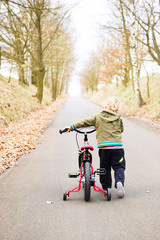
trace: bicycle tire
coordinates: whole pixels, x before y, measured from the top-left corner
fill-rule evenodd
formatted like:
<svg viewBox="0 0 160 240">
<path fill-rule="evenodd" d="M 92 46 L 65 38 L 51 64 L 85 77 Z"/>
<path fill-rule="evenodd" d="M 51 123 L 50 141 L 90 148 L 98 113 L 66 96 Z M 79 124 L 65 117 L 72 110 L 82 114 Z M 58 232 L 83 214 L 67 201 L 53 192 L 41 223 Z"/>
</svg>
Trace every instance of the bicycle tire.
<svg viewBox="0 0 160 240">
<path fill-rule="evenodd" d="M 84 165 L 84 175 L 85 179 L 84 186 L 84 199 L 85 201 L 89 201 L 90 199 L 90 191 L 91 187 L 90 180 L 91 175 L 90 162 L 85 162 Z"/>
<path fill-rule="evenodd" d="M 107 191 L 107 201 L 110 201 L 111 199 L 111 188 L 108 188 Z"/>
<path fill-rule="evenodd" d="M 68 193 L 67 188 L 64 189 L 63 200 L 66 201 L 67 199 Z"/>
</svg>

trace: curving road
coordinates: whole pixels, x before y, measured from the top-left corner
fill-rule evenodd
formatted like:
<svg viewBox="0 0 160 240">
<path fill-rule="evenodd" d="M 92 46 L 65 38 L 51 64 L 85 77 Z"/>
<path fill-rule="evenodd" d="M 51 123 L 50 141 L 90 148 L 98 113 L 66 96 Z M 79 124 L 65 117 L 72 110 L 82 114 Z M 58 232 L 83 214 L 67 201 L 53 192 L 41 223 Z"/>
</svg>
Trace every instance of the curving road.
<svg viewBox="0 0 160 240">
<path fill-rule="evenodd" d="M 72 194 L 66 202 L 62 200 L 63 190 L 64 187 L 72 188 L 78 184 L 77 179 L 68 179 L 68 172 L 73 172 L 77 171 L 77 151 L 74 132 L 67 134 L 60 135 L 57 131 L 61 128 L 76 121 L 95 114 L 101 110 L 99 107 L 80 98 L 76 97 L 68 100 L 57 114 L 55 119 L 40 139 L 37 148 L 30 153 L 20 159 L 18 167 L 9 170 L 0 177 L 0 240 L 72 240 L 76 239 L 81 240 L 160 240 L 160 155 L 159 151 L 160 147 L 160 135 L 147 129 L 128 119 L 124 119 L 125 131 L 123 135 L 124 146 L 126 151 L 127 168 L 126 173 L 126 186 L 125 184 L 126 196 L 124 199 L 117 199 L 115 189 L 112 190 L 112 200 L 108 203 L 101 193 L 91 192 L 91 202 L 84 202 L 83 197 L 83 191 Z M 96 145 L 95 133 L 89 136 L 90 143 L 95 147 L 93 164 L 94 168 L 98 167 L 99 163 Z M 99 185 L 97 177 L 97 184 Z"/>
</svg>

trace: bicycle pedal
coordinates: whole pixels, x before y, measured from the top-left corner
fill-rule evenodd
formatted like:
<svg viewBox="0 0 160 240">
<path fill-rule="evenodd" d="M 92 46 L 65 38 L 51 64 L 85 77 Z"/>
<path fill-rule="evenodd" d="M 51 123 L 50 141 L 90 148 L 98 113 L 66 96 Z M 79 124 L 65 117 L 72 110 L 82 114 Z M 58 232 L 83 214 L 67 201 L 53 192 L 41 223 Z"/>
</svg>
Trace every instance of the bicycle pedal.
<svg viewBox="0 0 160 240">
<path fill-rule="evenodd" d="M 68 176 L 70 178 L 77 178 L 79 175 L 80 174 L 74 173 L 69 173 Z"/>
<path fill-rule="evenodd" d="M 92 174 L 90 181 L 91 186 L 94 186 L 95 180 L 95 176 L 96 175 Z"/>
<path fill-rule="evenodd" d="M 98 174 L 96 175 L 106 175 L 106 169 L 104 168 L 99 168 L 94 172 Z"/>
</svg>

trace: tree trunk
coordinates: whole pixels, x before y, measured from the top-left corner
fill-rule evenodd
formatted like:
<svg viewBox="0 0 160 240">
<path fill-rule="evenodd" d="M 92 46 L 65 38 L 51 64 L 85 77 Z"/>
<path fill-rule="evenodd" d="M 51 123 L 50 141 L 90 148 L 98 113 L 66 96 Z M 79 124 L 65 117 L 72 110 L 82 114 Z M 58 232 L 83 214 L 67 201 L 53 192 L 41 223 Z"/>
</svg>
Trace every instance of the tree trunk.
<svg viewBox="0 0 160 240">
<path fill-rule="evenodd" d="M 45 78 L 44 85 L 49 88 L 51 84 L 50 85 L 50 81 L 48 71 L 49 69 L 48 68 L 46 69 Z"/>
<path fill-rule="evenodd" d="M 53 71 L 53 66 L 51 66 L 51 74 L 52 88 L 52 101 L 55 101 L 57 97 L 57 74 L 56 72 L 56 76 Z"/>
<path fill-rule="evenodd" d="M 61 95 L 64 89 L 64 81 L 62 79 L 59 91 L 60 96 Z"/>
<path fill-rule="evenodd" d="M 38 58 L 37 65 L 38 66 L 37 69 L 37 92 L 36 96 L 41 104 L 43 97 L 43 82 L 45 74 L 45 69 L 43 60 L 42 43 L 42 37 L 41 20 L 41 16 L 42 12 L 41 10 L 37 10 L 37 19 L 36 23 L 38 35 L 37 42 L 38 40 L 37 45 L 37 50 L 36 48 Z"/>
<path fill-rule="evenodd" d="M 125 65 L 126 63 L 125 74 L 126 76 L 124 78 L 123 83 L 126 88 L 127 86 L 127 85 L 130 80 L 130 71 L 132 71 L 131 56 L 130 51 L 130 47 L 129 34 L 128 30 L 126 26 L 126 21 L 124 13 L 123 1 L 121 0 L 119 0 L 120 4 L 121 14 L 123 26 L 124 35 L 125 39 Z"/>
<path fill-rule="evenodd" d="M 116 87 L 120 86 L 119 85 L 118 81 L 119 83 L 118 78 L 118 76 L 116 79 Z"/>
<path fill-rule="evenodd" d="M 130 46 L 131 56 L 133 72 L 133 78 L 134 92 L 137 104 L 140 108 L 144 103 L 144 102 L 141 94 L 139 82 L 138 64 L 137 62 L 136 47 L 136 24 L 135 9 L 134 0 L 131 0 L 131 29 Z"/>
<path fill-rule="evenodd" d="M 149 76 L 147 72 L 147 97 L 150 98 L 150 94 L 149 81 L 149 79 L 150 81 Z"/>
<path fill-rule="evenodd" d="M 43 81 L 45 73 L 45 68 L 41 69 L 37 72 L 37 92 L 36 96 L 38 99 L 40 103 L 42 103 L 43 95 Z"/>
<path fill-rule="evenodd" d="M 12 82 L 11 81 L 11 76 L 12 74 L 13 64 L 11 60 L 11 65 L 9 78 L 8 83 Z"/>
<path fill-rule="evenodd" d="M 31 83 L 36 86 L 37 86 L 37 82 L 38 76 L 37 78 L 37 73 L 33 68 L 31 71 Z"/>
<path fill-rule="evenodd" d="M 150 78 L 149 80 L 149 75 L 147 70 L 145 66 L 145 65 L 144 63 L 144 68 L 146 72 L 147 76 L 147 97 L 150 98 L 150 93 L 149 82 Z"/>
<path fill-rule="evenodd" d="M 124 77 L 122 81 L 123 86 L 126 88 L 128 83 L 128 77 L 129 73 L 127 68 L 124 69 L 125 73 Z"/>
<path fill-rule="evenodd" d="M 53 101 L 56 100 L 57 97 L 59 93 L 59 79 L 60 71 L 59 60 L 58 51 L 56 51 L 56 60 L 55 73 L 53 73 L 53 66 L 51 67 L 52 79 L 52 99 Z"/>
<path fill-rule="evenodd" d="M 32 59 L 34 58 L 31 58 L 31 67 L 32 65 L 31 72 L 31 83 L 36 86 L 37 86 L 37 78 L 38 80 L 37 73 L 35 63 L 36 62 Z"/>
<path fill-rule="evenodd" d="M 20 64 L 18 67 L 19 83 L 20 85 L 21 83 L 21 85 L 25 83 L 24 76 L 24 70 L 22 66 Z"/>
</svg>

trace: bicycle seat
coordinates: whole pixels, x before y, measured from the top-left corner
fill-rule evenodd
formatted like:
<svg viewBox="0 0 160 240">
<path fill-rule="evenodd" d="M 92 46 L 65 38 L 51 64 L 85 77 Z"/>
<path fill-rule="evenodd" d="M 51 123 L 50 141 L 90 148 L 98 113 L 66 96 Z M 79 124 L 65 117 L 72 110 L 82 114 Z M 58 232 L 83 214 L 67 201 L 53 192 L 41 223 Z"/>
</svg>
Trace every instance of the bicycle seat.
<svg viewBox="0 0 160 240">
<path fill-rule="evenodd" d="M 90 149 L 92 151 L 95 149 L 93 147 L 88 145 L 89 146 L 85 146 L 81 147 L 81 150 L 88 149 Z"/>
</svg>

